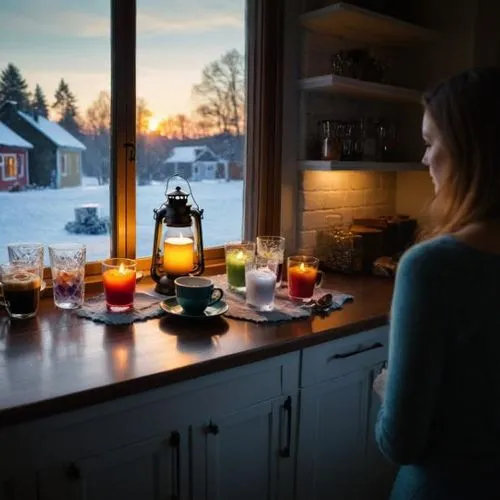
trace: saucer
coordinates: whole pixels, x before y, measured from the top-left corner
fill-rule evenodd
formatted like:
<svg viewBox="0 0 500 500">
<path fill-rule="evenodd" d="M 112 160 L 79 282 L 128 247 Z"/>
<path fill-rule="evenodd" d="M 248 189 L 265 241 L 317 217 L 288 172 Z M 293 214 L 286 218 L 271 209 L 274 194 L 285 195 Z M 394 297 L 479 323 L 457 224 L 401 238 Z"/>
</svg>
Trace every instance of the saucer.
<svg viewBox="0 0 500 500">
<path fill-rule="evenodd" d="M 212 305 L 207 307 L 201 314 L 195 315 L 186 313 L 182 307 L 177 303 L 176 297 L 172 297 L 164 300 L 160 303 L 160 307 L 166 312 L 173 315 L 181 317 L 190 318 L 205 318 L 216 317 L 221 315 L 228 311 L 229 307 L 228 307 L 227 303 L 221 300 L 216 303 Z"/>
</svg>

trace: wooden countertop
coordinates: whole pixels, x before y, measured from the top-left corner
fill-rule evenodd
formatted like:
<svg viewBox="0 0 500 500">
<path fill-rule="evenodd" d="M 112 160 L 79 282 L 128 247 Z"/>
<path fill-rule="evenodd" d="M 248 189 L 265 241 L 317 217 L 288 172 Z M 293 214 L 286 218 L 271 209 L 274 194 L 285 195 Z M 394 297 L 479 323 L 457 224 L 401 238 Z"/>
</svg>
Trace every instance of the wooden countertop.
<svg viewBox="0 0 500 500">
<path fill-rule="evenodd" d="M 354 295 L 355 300 L 324 318 L 317 317 L 278 324 L 274 323 L 257 324 L 220 317 L 209 321 L 195 322 L 169 317 L 121 326 L 99 324 L 54 307 L 52 298 L 42 299 L 38 317 L 23 321 L 10 321 L 4 311 L 0 312 L 0 425 L 8 425 L 79 408 L 255 361 L 386 324 L 393 287 L 392 280 L 373 277 L 351 277 L 330 275 L 325 286 Z"/>
</svg>

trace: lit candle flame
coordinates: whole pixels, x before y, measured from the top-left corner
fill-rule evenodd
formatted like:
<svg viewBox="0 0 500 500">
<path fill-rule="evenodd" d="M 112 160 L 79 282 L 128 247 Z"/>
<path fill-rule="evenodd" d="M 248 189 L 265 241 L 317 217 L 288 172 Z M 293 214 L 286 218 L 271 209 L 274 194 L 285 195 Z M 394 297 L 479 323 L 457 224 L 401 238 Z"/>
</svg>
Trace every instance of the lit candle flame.
<svg viewBox="0 0 500 500">
<path fill-rule="evenodd" d="M 125 267 L 123 263 L 121 263 L 119 267 L 119 268 L 118 272 L 123 275 L 124 273 L 125 275 Z"/>
<path fill-rule="evenodd" d="M 240 250 L 237 254 L 236 258 L 239 260 L 242 260 L 244 258 L 244 254 L 243 251 Z"/>
<path fill-rule="evenodd" d="M 303 262 L 302 262 L 299 267 L 300 271 L 303 272 L 305 271 L 305 266 Z"/>
</svg>

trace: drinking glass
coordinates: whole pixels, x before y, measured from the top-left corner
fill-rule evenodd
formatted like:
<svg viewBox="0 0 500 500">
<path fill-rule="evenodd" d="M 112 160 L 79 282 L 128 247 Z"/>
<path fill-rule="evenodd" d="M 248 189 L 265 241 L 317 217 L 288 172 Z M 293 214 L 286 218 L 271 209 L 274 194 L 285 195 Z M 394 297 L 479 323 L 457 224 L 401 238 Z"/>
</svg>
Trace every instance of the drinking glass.
<svg viewBox="0 0 500 500">
<path fill-rule="evenodd" d="M 229 289 L 234 291 L 241 292 L 245 292 L 245 277 L 246 265 L 254 261 L 255 255 L 255 242 L 243 241 L 241 242 L 229 242 L 225 244 L 225 255 L 227 278 Z"/>
<path fill-rule="evenodd" d="M 257 256 L 262 257 L 275 262 L 276 264 L 276 287 L 279 288 L 282 283 L 283 266 L 284 262 L 285 238 L 280 236 L 258 236 L 256 240 Z"/>
<path fill-rule="evenodd" d="M 274 307 L 275 291 L 276 287 L 277 265 L 277 261 L 256 256 L 254 262 L 247 263 L 245 276 L 246 286 L 246 303 L 252 307 L 259 311 L 272 311 Z"/>
<path fill-rule="evenodd" d="M 20 242 L 10 243 L 7 245 L 9 260 L 11 264 L 26 266 L 36 269 L 36 273 L 42 281 L 41 286 L 42 291 L 45 287 L 45 283 L 43 281 L 44 259 L 44 247 L 42 243 Z"/>
<path fill-rule="evenodd" d="M 49 245 L 49 254 L 52 274 L 54 302 L 56 306 L 62 309 L 74 309 L 80 307 L 84 303 L 86 248 L 83 244 L 62 243 L 60 244 Z"/>
<path fill-rule="evenodd" d="M 288 276 L 288 295 L 293 300 L 301 302 L 308 302 L 313 296 L 315 288 L 321 285 L 322 274 L 318 269 L 319 263 L 319 259 L 315 257 L 303 256 L 290 256 L 288 260 L 287 272 Z"/>
<path fill-rule="evenodd" d="M 14 319 L 25 319 L 34 317 L 37 313 L 38 309 L 41 283 L 41 279 L 38 273 L 38 268 L 17 264 L 9 264 L 0 265 L 0 278 L 1 304 L 5 306 L 10 317 Z"/>
</svg>

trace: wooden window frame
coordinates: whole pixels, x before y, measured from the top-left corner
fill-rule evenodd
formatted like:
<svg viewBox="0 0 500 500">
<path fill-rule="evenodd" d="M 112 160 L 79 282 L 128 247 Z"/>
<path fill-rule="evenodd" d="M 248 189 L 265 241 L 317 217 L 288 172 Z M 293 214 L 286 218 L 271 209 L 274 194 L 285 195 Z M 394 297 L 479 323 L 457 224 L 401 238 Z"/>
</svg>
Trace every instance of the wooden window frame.
<svg viewBox="0 0 500 500">
<path fill-rule="evenodd" d="M 2 153 L 3 160 L 2 165 L 3 163 L 2 174 L 2 180 L 5 181 L 10 181 L 17 180 L 19 176 L 19 167 L 17 158 L 17 154 L 13 153 L 4 153 L 3 155 Z M 12 176 L 6 175 L 6 169 L 7 169 L 9 165 L 7 161 L 7 160 L 13 157 L 16 174 L 16 175 Z"/>
<path fill-rule="evenodd" d="M 283 60 L 283 30 L 284 0 L 269 2 L 265 0 L 247 0 L 247 48 L 246 67 L 247 83 L 246 94 L 247 118 L 244 172 L 244 182 L 243 239 L 253 239 L 260 234 L 280 234 L 282 112 Z M 111 0 L 111 151 L 110 184 L 111 257 L 136 258 L 136 184 L 135 155 L 136 133 L 135 129 L 136 81 L 136 24 L 137 0 Z M 224 248 L 220 246 L 205 249 L 206 273 L 211 274 L 224 270 Z M 86 265 L 87 276 L 96 281 L 101 273 L 101 262 L 92 262 Z M 137 258 L 137 268 L 145 273 L 149 272 L 151 257 Z"/>
</svg>

